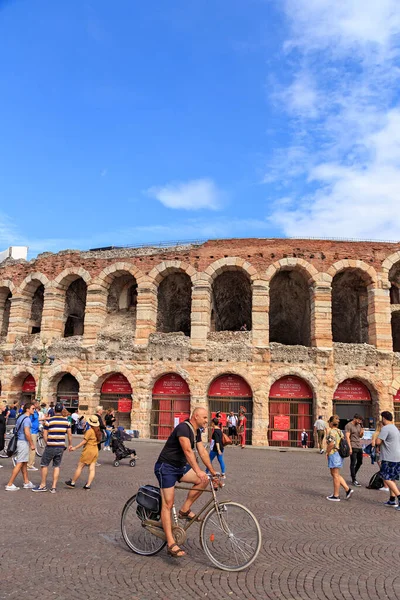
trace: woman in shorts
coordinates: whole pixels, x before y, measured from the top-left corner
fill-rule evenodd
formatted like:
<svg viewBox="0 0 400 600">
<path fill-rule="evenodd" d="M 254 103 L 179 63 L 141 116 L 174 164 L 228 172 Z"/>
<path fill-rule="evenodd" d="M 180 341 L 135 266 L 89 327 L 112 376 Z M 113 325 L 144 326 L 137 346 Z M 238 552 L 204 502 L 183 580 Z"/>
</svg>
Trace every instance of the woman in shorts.
<svg viewBox="0 0 400 600">
<path fill-rule="evenodd" d="M 65 482 L 66 485 L 71 488 L 75 488 L 76 482 L 78 480 L 85 465 L 89 466 L 89 473 L 87 482 L 82 488 L 88 491 L 95 476 L 95 468 L 98 456 L 98 445 L 102 436 L 98 417 L 95 415 L 88 418 L 87 422 L 89 426 L 88 430 L 84 433 L 83 440 L 76 446 L 71 448 L 72 452 L 84 446 L 78 465 L 73 477 L 73 478 Z"/>
<path fill-rule="evenodd" d="M 338 452 L 340 441 L 343 437 L 343 433 L 338 428 L 340 421 L 339 415 L 334 415 L 330 417 L 328 424 L 329 426 L 329 432 L 327 436 L 327 447 L 326 449 L 328 464 L 333 481 L 333 494 L 327 497 L 327 500 L 331 501 L 340 502 L 340 487 L 343 487 L 346 492 L 346 501 L 350 498 L 353 492 L 340 474 L 340 470 L 343 465 L 343 459 Z"/>
</svg>

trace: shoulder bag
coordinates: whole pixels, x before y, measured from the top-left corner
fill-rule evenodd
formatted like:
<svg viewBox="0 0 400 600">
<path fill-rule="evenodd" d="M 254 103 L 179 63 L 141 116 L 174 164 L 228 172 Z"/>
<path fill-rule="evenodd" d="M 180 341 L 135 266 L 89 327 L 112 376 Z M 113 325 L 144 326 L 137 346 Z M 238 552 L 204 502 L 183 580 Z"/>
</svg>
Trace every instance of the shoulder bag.
<svg viewBox="0 0 400 600">
<path fill-rule="evenodd" d="M 18 433 L 21 427 L 24 422 L 26 417 L 23 417 L 20 424 L 19 424 L 18 428 L 15 429 L 13 434 L 9 441 L 7 448 L 6 453 L 8 457 L 11 457 L 16 453 L 17 449 L 18 437 Z"/>
<path fill-rule="evenodd" d="M 232 445 L 232 441 L 231 437 L 226 434 L 223 431 L 222 433 L 222 444 L 223 446 Z"/>
</svg>

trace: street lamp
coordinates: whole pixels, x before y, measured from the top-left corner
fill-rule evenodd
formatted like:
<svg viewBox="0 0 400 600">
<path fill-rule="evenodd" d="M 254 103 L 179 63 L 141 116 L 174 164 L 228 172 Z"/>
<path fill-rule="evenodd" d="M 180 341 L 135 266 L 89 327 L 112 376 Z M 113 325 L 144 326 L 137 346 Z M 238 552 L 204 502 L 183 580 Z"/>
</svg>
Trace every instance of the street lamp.
<svg viewBox="0 0 400 600">
<path fill-rule="evenodd" d="M 36 401 L 40 403 L 41 397 L 41 392 L 43 373 L 44 366 L 47 364 L 52 365 L 56 357 L 48 355 L 47 349 L 46 347 L 47 343 L 47 339 L 43 337 L 42 342 L 43 346 L 38 355 L 34 355 L 31 360 L 32 364 L 36 365 L 40 365 L 38 387 L 37 385 Z"/>
</svg>

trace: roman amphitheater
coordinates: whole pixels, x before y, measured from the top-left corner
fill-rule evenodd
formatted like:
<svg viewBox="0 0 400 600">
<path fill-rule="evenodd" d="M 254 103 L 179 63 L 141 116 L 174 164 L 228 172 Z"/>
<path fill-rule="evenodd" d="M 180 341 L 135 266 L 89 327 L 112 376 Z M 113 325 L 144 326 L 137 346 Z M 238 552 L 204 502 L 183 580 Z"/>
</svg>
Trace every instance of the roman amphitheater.
<svg viewBox="0 0 400 600">
<path fill-rule="evenodd" d="M 161 247 L 111 248 L 42 254 L 32 261 L 8 258 L 0 263 L 0 366 L 1 398 L 9 403 L 39 396 L 47 402 L 60 398 L 69 409 L 89 413 L 97 404 L 117 408 L 119 424 L 139 431 L 141 437 L 165 439 L 174 424 L 186 417 L 192 405 L 207 404 L 211 413 L 220 410 L 225 414 L 244 405 L 248 419 L 247 444 L 298 446 L 302 429 L 312 432 L 313 419 L 320 414 L 327 418 L 334 410 L 344 421 L 360 411 L 370 427 L 383 409 L 394 411 L 398 426 L 400 419 L 400 243 L 356 242 L 289 239 L 228 239 Z"/>
</svg>

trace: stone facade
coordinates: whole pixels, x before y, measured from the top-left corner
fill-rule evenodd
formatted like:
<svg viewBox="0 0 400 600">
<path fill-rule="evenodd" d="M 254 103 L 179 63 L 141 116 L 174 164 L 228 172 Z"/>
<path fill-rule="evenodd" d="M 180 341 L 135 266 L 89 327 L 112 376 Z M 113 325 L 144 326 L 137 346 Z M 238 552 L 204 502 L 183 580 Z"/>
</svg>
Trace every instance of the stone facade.
<svg viewBox="0 0 400 600">
<path fill-rule="evenodd" d="M 30 261 L 8 259 L 0 264 L 0 366 L 1 398 L 9 402 L 20 399 L 23 380 L 30 373 L 38 382 L 40 367 L 32 363 L 31 357 L 40 350 L 42 338 L 47 340 L 54 363 L 43 368 L 42 398 L 54 399 L 61 376 L 69 372 L 79 382 L 79 402 L 90 411 L 98 404 L 102 382 L 112 373 L 123 373 L 133 389 L 132 426 L 148 437 L 153 385 L 165 373 L 178 373 L 189 385 L 192 405 L 207 403 L 207 391 L 212 381 L 221 374 L 238 374 L 247 381 L 253 391 L 253 443 L 266 444 L 269 421 L 269 389 L 281 376 L 293 375 L 303 378 L 313 390 L 314 415 L 321 413 L 327 416 L 332 412 L 332 400 L 335 389 L 345 379 L 354 378 L 363 382 L 371 392 L 375 416 L 383 409 L 393 410 L 393 398 L 400 388 L 400 352 L 393 352 L 393 340 L 399 338 L 398 328 L 400 308 L 399 299 L 400 244 L 382 243 L 268 239 L 231 239 L 163 248 L 112 249 L 83 252 L 68 250 L 56 254 L 45 253 Z M 190 337 L 181 332 L 157 331 L 160 284 L 171 274 L 183 274 L 191 284 Z M 230 271 L 240 272 L 251 287 L 251 330 L 218 331 L 213 326 L 214 310 L 235 310 L 229 304 L 229 288 L 215 295 L 212 288 L 218 276 Z M 288 324 L 299 320 L 298 302 L 304 302 L 307 311 L 305 344 L 296 345 L 269 339 L 270 322 L 279 334 L 276 315 L 269 315 L 270 305 L 279 306 Z M 349 315 L 341 313 L 347 328 L 354 328 L 354 336 L 365 336 L 348 343 L 333 340 L 332 300 L 338 275 L 348 272 L 356 275 L 357 285 L 344 282 L 343 294 L 335 296 L 339 311 L 354 311 Z M 66 337 L 66 318 L 80 319 L 79 307 L 66 310 L 66 300 L 73 284 L 79 279 L 86 285 L 86 296 L 82 298 L 75 293 L 75 304 L 85 302 L 83 334 Z M 274 276 L 288 272 L 288 280 L 274 287 Z M 283 295 L 281 305 L 269 297 L 272 288 Z M 38 319 L 38 289 L 44 290 L 39 324 Z M 120 303 L 122 310 L 119 321 L 116 288 L 124 295 Z M 174 289 L 187 289 L 182 278 Z M 235 302 L 240 302 L 240 295 L 231 291 Z M 224 322 L 223 315 L 218 314 L 215 323 Z M 119 277 L 124 278 L 119 288 L 114 281 Z M 162 297 L 162 305 L 168 307 L 168 298 Z M 109 298 L 110 287 L 114 290 L 112 304 Z M 185 315 L 183 306 L 176 308 Z M 340 334 L 340 318 L 336 329 Z"/>
</svg>

